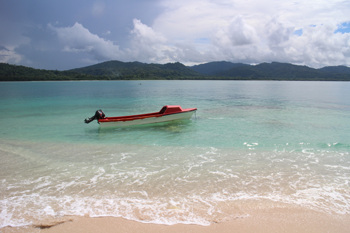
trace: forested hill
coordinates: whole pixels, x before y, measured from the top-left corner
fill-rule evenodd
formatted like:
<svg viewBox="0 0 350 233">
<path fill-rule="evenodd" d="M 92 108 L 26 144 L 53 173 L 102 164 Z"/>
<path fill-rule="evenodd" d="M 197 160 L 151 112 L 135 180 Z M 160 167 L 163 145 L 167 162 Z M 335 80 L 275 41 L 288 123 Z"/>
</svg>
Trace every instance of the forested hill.
<svg viewBox="0 0 350 233">
<path fill-rule="evenodd" d="M 211 76 L 215 76 L 219 74 L 220 72 L 228 70 L 235 67 L 242 66 L 250 66 L 242 63 L 235 63 L 223 61 L 219 61 L 217 62 L 211 62 L 203 64 L 191 66 L 188 68 L 190 68 L 195 71 L 204 75 Z"/>
<path fill-rule="evenodd" d="M 211 62 L 208 63 L 190 67 L 192 69 L 205 75 L 209 74 L 217 79 L 229 79 L 252 80 L 299 80 L 322 81 L 350 81 L 350 68 L 345 66 L 333 66 L 316 69 L 305 66 L 302 66 L 285 63 L 271 62 L 273 63 L 263 63 L 256 65 L 249 65 L 240 63 L 220 62 Z"/>
<path fill-rule="evenodd" d="M 178 62 L 174 63 L 160 64 L 149 64 L 137 62 L 130 62 L 110 61 L 109 61 L 81 68 L 73 69 L 69 71 L 71 71 L 89 75 L 100 75 L 107 76 L 111 79 L 137 79 L 141 80 L 146 79 L 194 79 L 198 78 L 203 75 L 189 68 Z"/>
<path fill-rule="evenodd" d="M 66 71 L 48 70 L 35 69 L 33 68 L 22 66 L 12 65 L 5 63 L 0 63 L 0 81 L 43 81 L 66 80 L 136 80 L 187 79 L 202 79 L 203 75 L 197 72 L 196 72 L 180 63 L 156 64 L 149 64 L 137 62 L 108 61 L 94 65 L 70 70 Z"/>
<path fill-rule="evenodd" d="M 212 62 L 195 66 L 188 67 L 180 63 L 156 64 L 150 64 L 135 62 L 108 61 L 98 64 L 66 71 L 48 70 L 44 70 L 15 65 L 0 63 L 0 81 L 36 81 L 71 80 L 178 80 L 182 79 L 197 80 L 300 80 L 323 81 L 350 81 L 350 68 L 345 66 L 333 66 L 316 69 L 305 66 L 300 66 L 287 63 L 280 63 L 276 62 L 268 63 L 263 63 L 256 65 L 251 65 L 239 63 L 223 62 Z"/>
<path fill-rule="evenodd" d="M 108 77 L 99 76 L 95 76 L 76 73 L 78 72 L 64 71 L 50 70 L 36 69 L 28 67 L 15 65 L 11 65 L 6 63 L 0 63 L 0 81 L 48 81 L 71 80 L 101 80 L 108 79 Z"/>
</svg>

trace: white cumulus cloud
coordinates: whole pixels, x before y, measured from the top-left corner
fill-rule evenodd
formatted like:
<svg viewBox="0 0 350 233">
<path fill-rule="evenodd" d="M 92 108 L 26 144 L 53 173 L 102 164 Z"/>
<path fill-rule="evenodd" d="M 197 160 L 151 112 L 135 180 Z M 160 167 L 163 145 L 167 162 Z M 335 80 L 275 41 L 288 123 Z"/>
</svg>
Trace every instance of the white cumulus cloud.
<svg viewBox="0 0 350 233">
<path fill-rule="evenodd" d="M 294 35 L 286 44 L 284 47 L 285 53 L 286 56 L 290 57 L 299 63 L 304 63 L 316 67 L 335 65 L 342 65 L 340 64 L 350 65 L 350 33 L 334 33 L 338 26 L 331 23 L 326 24 L 322 25 L 313 26 L 305 27 L 301 36 Z"/>
<path fill-rule="evenodd" d="M 283 1 L 267 0 L 263 2 L 256 0 L 238 1 L 220 0 L 180 0 L 176 1 L 162 0 L 161 3 L 164 7 L 164 11 L 155 19 L 151 25 L 146 25 L 138 19 L 133 19 L 133 28 L 129 30 L 128 42 L 121 47 L 114 42 L 92 33 L 79 22 L 70 27 L 56 27 L 49 25 L 51 29 L 55 31 L 62 46 L 62 51 L 88 53 L 97 61 L 110 60 L 135 61 L 161 63 L 178 61 L 187 64 L 192 64 L 223 60 L 235 62 L 256 63 L 276 61 L 307 65 L 317 67 L 332 65 L 350 65 L 349 53 L 350 49 L 350 33 L 334 33 L 342 23 L 349 21 L 348 15 L 341 7 L 350 9 L 350 5 L 337 0 Z M 96 14 L 104 9 L 102 2 L 94 5 Z M 101 33 L 106 36 L 111 34 Z"/>
<path fill-rule="evenodd" d="M 229 25 L 222 28 L 219 28 L 215 36 L 214 40 L 218 45 L 219 46 L 225 47 L 248 45 L 253 44 L 258 42 L 258 37 L 256 33 L 255 29 L 246 23 L 241 15 L 237 15 L 230 21 Z"/>
<path fill-rule="evenodd" d="M 151 27 L 165 35 L 169 41 L 177 43 L 173 55 L 180 50 L 184 53 L 182 48 L 186 48 L 189 62 L 197 62 L 219 60 L 225 60 L 236 62 L 257 63 L 274 61 L 287 62 L 309 65 L 315 67 L 320 67 L 328 65 L 350 65 L 349 54 L 349 33 L 334 33 L 342 23 L 350 21 L 348 14 L 350 10 L 350 2 L 338 0 L 312 0 L 308 1 L 298 0 L 293 1 L 255 0 L 239 0 L 235 1 L 225 0 L 180 0 L 176 1 L 168 0 L 163 0 L 164 12 L 156 19 Z M 195 43 L 201 38 L 209 38 L 209 43 L 205 44 Z M 303 32 L 301 36 L 294 34 L 296 30 Z"/>
<path fill-rule="evenodd" d="M 56 32 L 60 43 L 64 45 L 64 52 L 86 52 L 94 56 L 95 60 L 121 59 L 124 53 L 119 49 L 119 46 L 114 44 L 112 41 L 101 38 L 97 35 L 91 33 L 88 29 L 84 28 L 81 24 L 76 22 L 72 27 L 66 27 L 56 28 L 49 24 L 49 27 Z"/>
<path fill-rule="evenodd" d="M 22 56 L 16 53 L 13 49 L 11 50 L 3 46 L 0 46 L 0 62 L 3 63 L 18 63 L 22 60 Z"/>
<path fill-rule="evenodd" d="M 134 28 L 130 31 L 131 37 L 131 44 L 130 48 L 126 49 L 128 55 L 134 59 L 139 61 L 150 62 L 160 62 L 165 59 L 164 51 L 168 50 L 168 47 L 166 46 L 167 40 L 161 33 L 155 31 L 150 27 L 144 24 L 138 19 L 133 19 Z"/>
<path fill-rule="evenodd" d="M 90 0 L 83 2 L 65 2 L 57 3 L 53 1 L 46 4 L 16 4 L 9 0 L 4 9 L 0 7 L 0 11 L 4 17 L 0 20 L 0 45 L 8 49 L 0 51 L 0 61 L 10 61 L 21 64 L 28 64 L 32 62 L 33 66 L 42 68 L 59 66 L 63 69 L 85 64 L 82 60 L 92 63 L 109 60 L 134 61 L 160 63 L 180 61 L 186 65 L 225 60 L 233 62 L 258 63 L 276 61 L 319 67 L 333 65 L 350 65 L 349 55 L 350 15 L 350 1 L 342 0 L 287 0 L 283 1 L 267 0 L 165 0 L 140 1 Z M 61 11 L 65 8 L 69 13 Z"/>
<path fill-rule="evenodd" d="M 77 22 L 71 27 L 55 27 L 49 24 L 49 28 L 56 32 L 59 41 L 63 46 L 63 51 L 68 52 L 84 52 L 93 56 L 96 61 L 111 60 L 115 60 L 128 61 L 133 60 L 149 62 L 151 61 L 158 62 L 166 58 L 163 52 L 169 49 L 166 45 L 167 39 L 160 33 L 156 32 L 151 28 L 144 24 L 138 19 L 133 20 L 134 27 L 130 32 L 130 40 L 129 47 L 122 49 L 112 41 L 102 38 L 97 35 L 92 33 L 81 24 Z"/>
</svg>

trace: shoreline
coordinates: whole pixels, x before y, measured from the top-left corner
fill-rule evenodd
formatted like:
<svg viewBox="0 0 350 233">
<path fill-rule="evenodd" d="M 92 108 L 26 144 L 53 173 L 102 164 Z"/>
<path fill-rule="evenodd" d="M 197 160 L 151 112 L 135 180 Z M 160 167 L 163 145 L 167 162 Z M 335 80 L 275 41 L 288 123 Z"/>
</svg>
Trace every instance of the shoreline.
<svg viewBox="0 0 350 233">
<path fill-rule="evenodd" d="M 110 233 L 114 232 L 133 233 L 139 232 L 150 233 L 155 233 L 166 232 L 173 233 L 178 232 L 191 233 L 234 232 L 251 233 L 256 232 L 265 233 L 282 233 L 280 232 L 291 233 L 296 232 L 300 233 L 304 232 L 311 233 L 334 232 L 341 233 L 349 232 L 350 226 L 350 214 L 340 215 L 331 214 L 304 209 L 275 208 L 273 209 L 263 209 L 255 210 L 254 213 L 250 213 L 248 217 L 235 219 L 218 223 L 213 223 L 208 226 L 195 225 L 191 224 L 183 224 L 167 225 L 139 222 L 118 217 L 99 217 L 77 216 L 68 216 L 43 223 L 37 223 L 33 225 L 24 227 L 5 227 L 0 229 L 1 232 L 8 233 L 22 233 L 33 232 L 48 233 L 71 232 L 99 232 Z"/>
</svg>

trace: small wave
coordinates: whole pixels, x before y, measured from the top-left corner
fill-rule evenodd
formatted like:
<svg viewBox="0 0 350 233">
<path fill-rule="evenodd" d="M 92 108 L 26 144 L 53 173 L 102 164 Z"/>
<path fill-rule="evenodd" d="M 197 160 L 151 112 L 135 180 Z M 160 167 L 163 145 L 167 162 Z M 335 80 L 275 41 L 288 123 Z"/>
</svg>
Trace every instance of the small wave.
<svg viewBox="0 0 350 233">
<path fill-rule="evenodd" d="M 350 214 L 348 183 L 350 165 L 347 151 L 323 150 L 312 148 L 312 145 L 305 143 L 300 150 L 284 150 L 262 151 L 257 149 L 253 151 L 211 147 L 193 147 L 131 146 L 103 146 L 95 147 L 86 145 L 82 146 L 74 158 L 64 155 L 68 160 L 52 157 L 51 162 L 39 169 L 34 167 L 36 173 L 12 174 L 0 179 L 0 187 L 3 191 L 3 197 L 0 201 L 0 226 L 21 226 L 45 221 L 47 216 L 58 220 L 65 216 L 71 215 L 96 217 L 103 216 L 114 216 L 143 222 L 172 225 L 177 223 L 206 225 L 246 216 L 257 208 L 271 208 L 290 205 L 303 207 L 329 213 Z M 258 147 L 262 144 L 252 141 L 244 145 Z M 33 171 L 29 166 L 22 171 Z M 68 149 L 64 153 L 70 153 Z"/>
</svg>

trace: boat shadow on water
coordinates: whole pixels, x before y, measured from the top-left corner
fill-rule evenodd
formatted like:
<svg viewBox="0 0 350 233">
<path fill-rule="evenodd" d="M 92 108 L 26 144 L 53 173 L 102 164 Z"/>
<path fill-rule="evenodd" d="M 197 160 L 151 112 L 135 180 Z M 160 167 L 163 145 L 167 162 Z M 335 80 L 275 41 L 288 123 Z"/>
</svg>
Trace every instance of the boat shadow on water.
<svg viewBox="0 0 350 233">
<path fill-rule="evenodd" d="M 157 131 L 180 132 L 187 127 L 192 124 L 192 120 L 176 120 L 176 121 L 147 124 L 139 125 L 134 125 L 119 127 L 99 127 L 98 130 L 99 133 L 120 132 L 127 131 L 136 131 L 141 130 L 150 131 Z"/>
<path fill-rule="evenodd" d="M 195 128 L 195 120 L 192 119 L 188 120 L 179 120 L 168 122 L 155 123 L 151 124 L 137 125 L 118 127 L 103 127 L 85 128 L 85 135 L 88 139 L 93 140 L 105 140 L 109 141 L 109 139 L 126 138 L 134 138 L 136 139 L 142 135 L 142 137 L 146 137 L 150 135 L 168 136 L 172 135 L 175 136 L 179 136 L 185 133 L 193 131 Z"/>
</svg>

